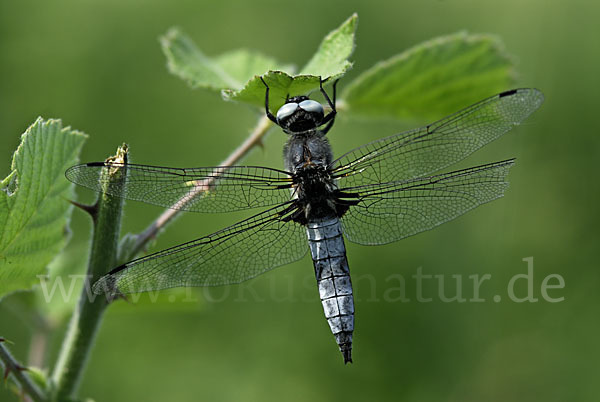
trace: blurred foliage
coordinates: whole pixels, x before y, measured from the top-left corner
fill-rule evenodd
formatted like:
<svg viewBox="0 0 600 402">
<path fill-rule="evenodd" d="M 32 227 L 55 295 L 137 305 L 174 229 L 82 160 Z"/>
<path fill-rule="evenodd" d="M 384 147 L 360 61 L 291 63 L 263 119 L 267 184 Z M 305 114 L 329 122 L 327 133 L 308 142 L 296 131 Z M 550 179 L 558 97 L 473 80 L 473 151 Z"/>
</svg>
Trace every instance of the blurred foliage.
<svg viewBox="0 0 600 402">
<path fill-rule="evenodd" d="M 597 290 L 598 190 L 590 176 L 600 155 L 596 127 L 599 52 L 597 48 L 599 4 L 591 2 L 442 2 L 435 0 L 396 3 L 332 2 L 271 3 L 266 1 L 236 2 L 78 2 L 63 0 L 49 4 L 30 1 L 0 3 L 0 92 L 1 160 L 8 161 L 19 142 L 18 136 L 37 115 L 53 116 L 93 134 L 83 152 L 85 160 L 101 160 L 123 141 L 130 143 L 136 162 L 173 166 L 215 165 L 244 139 L 261 111 L 223 102 L 213 94 L 191 90 L 168 73 L 156 39 L 174 25 L 181 26 L 206 54 L 220 54 L 225 49 L 251 48 L 299 64 L 309 60 L 321 38 L 355 10 L 361 17 L 353 68 L 340 83 L 340 90 L 374 64 L 428 39 L 463 30 L 498 35 L 518 62 L 518 86 L 538 87 L 546 94 L 547 103 L 519 129 L 468 159 L 464 166 L 517 156 L 506 197 L 430 232 L 378 248 L 349 245 L 349 259 L 356 291 L 355 365 L 343 367 L 323 316 L 309 260 L 275 270 L 241 286 L 162 292 L 157 304 L 146 294 L 140 303 L 115 303 L 106 316 L 80 392 L 100 400 L 345 400 L 592 401 L 598 396 L 598 295 Z M 469 275 L 492 275 L 481 287 L 482 303 L 416 302 L 413 276 L 419 266 L 428 274 L 445 276 L 447 295 L 455 293 L 451 275 L 461 275 L 466 296 L 474 294 Z M 343 111 L 329 135 L 336 154 L 409 127 L 403 123 L 349 120 Z M 2 335 L 14 341 L 13 352 L 24 361 L 38 357 L 28 341 L 37 327 L 25 316 L 20 295 L 5 298 L 0 305 Z M 184 216 L 157 241 L 156 250 L 210 233 L 245 215 Z M 522 258 L 534 256 L 534 289 L 538 303 L 513 303 L 505 295 L 510 277 L 527 272 Z M 281 168 L 281 148 L 286 136 L 275 132 L 245 162 Z M 137 232 L 161 211 L 130 202 L 124 230 Z M 540 283 L 549 274 L 561 274 L 566 288 L 548 291 L 566 299 L 552 304 L 541 299 Z M 408 303 L 385 296 L 397 294 L 398 274 L 406 280 Z M 57 328 L 45 355 L 51 364 L 63 333 Z M 83 234 L 90 225 L 83 214 L 73 214 L 74 233 Z M 77 235 L 68 247 L 71 252 L 86 249 L 86 236 Z M 429 280 L 422 293 L 436 296 L 438 282 Z M 0 389 L 0 400 L 15 400 L 7 391 Z M 521 295 L 528 290 L 522 282 L 515 290 Z M 88 192 L 80 192 L 83 201 L 93 198 Z M 503 296 L 501 303 L 492 301 L 493 294 Z M 10 173 L 5 161 L 2 177 Z"/>
<path fill-rule="evenodd" d="M 347 85 L 342 95 L 347 105 L 350 115 L 367 116 L 387 116 L 421 121 L 425 119 L 435 119 L 458 110 L 469 104 L 511 87 L 514 80 L 513 64 L 505 51 L 499 38 L 486 35 L 472 35 L 462 32 L 457 34 L 439 37 L 421 44 L 387 60 L 380 62 Z"/>
</svg>

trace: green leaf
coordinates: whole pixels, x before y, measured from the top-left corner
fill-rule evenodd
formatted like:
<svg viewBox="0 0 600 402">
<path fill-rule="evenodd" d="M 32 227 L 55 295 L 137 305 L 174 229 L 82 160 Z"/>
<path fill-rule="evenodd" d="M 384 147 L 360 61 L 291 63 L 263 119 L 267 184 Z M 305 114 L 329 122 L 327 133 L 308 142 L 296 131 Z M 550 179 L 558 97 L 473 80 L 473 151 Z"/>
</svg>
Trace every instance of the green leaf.
<svg viewBox="0 0 600 402">
<path fill-rule="evenodd" d="M 189 37 L 182 33 L 178 29 L 172 28 L 161 39 L 162 49 L 167 59 L 169 71 L 173 74 L 187 81 L 192 88 L 203 88 L 218 91 L 225 89 L 241 89 L 245 83 L 257 74 L 262 74 L 270 70 L 283 70 L 294 71 L 293 66 L 281 64 L 274 59 L 253 51 L 244 49 L 236 50 L 212 58 L 203 54 Z"/>
<path fill-rule="evenodd" d="M 311 75 L 301 75 L 291 76 L 282 71 L 270 71 L 262 76 L 270 89 L 269 98 L 270 109 L 274 113 L 284 104 L 287 96 L 291 96 L 308 93 L 319 87 L 319 77 Z M 224 90 L 222 95 L 227 99 L 247 103 L 264 108 L 265 98 L 265 87 L 259 77 L 248 82 L 242 90 L 238 91 Z"/>
<path fill-rule="evenodd" d="M 299 75 L 290 75 L 283 71 L 270 71 L 262 76 L 270 87 L 270 108 L 273 113 L 284 103 L 287 96 L 306 94 L 319 88 L 320 77 L 329 82 L 344 75 L 353 65 L 348 59 L 354 50 L 356 29 L 358 20 L 358 15 L 354 14 L 336 29 L 328 34 L 321 43 L 317 51 Z M 245 84 L 241 90 L 223 89 L 223 95 L 226 100 L 233 100 L 251 104 L 260 107 L 264 107 L 265 88 L 259 77 L 255 76 Z"/>
<path fill-rule="evenodd" d="M 355 34 L 358 22 L 358 15 L 355 13 L 340 26 L 325 37 L 320 45 L 318 50 L 299 74 L 326 77 L 339 78 L 352 67 L 352 63 L 348 59 L 353 53 L 355 46 Z"/>
<path fill-rule="evenodd" d="M 0 257 L 0 297 L 16 290 L 26 289 L 39 282 L 36 276 L 44 273 L 46 267 L 62 248 L 66 241 L 68 230 L 67 222 L 72 208 L 67 201 L 73 197 L 73 187 L 64 177 L 64 172 L 67 167 L 76 163 L 80 149 L 87 135 L 64 127 L 60 120 L 44 120 L 39 118 L 23 134 L 21 143 L 14 154 L 10 173 L 0 186 Z"/>
<path fill-rule="evenodd" d="M 203 54 L 191 39 L 176 29 L 171 29 L 161 40 L 162 49 L 167 59 L 169 71 L 185 80 L 194 88 L 202 88 L 221 92 L 225 100 L 239 101 L 259 107 L 264 107 L 265 88 L 259 77 L 263 76 L 270 87 L 272 101 L 271 110 L 276 111 L 284 102 L 287 95 L 292 96 L 306 93 L 318 89 L 320 77 L 331 80 L 342 76 L 353 64 L 348 60 L 354 49 L 356 29 L 358 18 L 355 14 L 326 36 L 315 54 L 299 75 L 294 75 L 296 69 L 291 65 L 281 64 L 273 58 L 244 49 L 236 50 L 212 58 Z"/>
<path fill-rule="evenodd" d="M 464 32 L 437 38 L 418 45 L 388 60 L 378 63 L 347 86 L 342 96 L 350 115 L 373 117 L 389 117 L 422 120 L 439 118 L 458 110 L 484 98 L 509 88 L 514 79 L 513 62 L 504 50 L 504 46 L 498 38 L 490 35 L 471 35 Z"/>
<path fill-rule="evenodd" d="M 296 67 L 292 65 L 284 65 L 279 63 L 273 59 L 258 53 L 245 49 L 239 49 L 222 54 L 215 58 L 217 64 L 230 74 L 240 84 L 234 88 L 241 89 L 242 85 L 253 78 L 257 74 L 261 74 L 270 70 L 280 70 L 294 72 Z"/>
</svg>

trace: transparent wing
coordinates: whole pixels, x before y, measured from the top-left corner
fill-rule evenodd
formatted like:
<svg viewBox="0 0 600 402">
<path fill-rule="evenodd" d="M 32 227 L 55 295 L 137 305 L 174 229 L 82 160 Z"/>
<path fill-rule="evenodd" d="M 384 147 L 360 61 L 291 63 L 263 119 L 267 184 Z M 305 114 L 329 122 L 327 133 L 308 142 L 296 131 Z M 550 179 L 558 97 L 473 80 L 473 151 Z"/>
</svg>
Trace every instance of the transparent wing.
<svg viewBox="0 0 600 402">
<path fill-rule="evenodd" d="M 244 166 L 185 168 L 173 168 L 111 162 L 96 162 L 73 166 L 64 173 L 69 181 L 101 193 L 105 187 L 107 193 L 114 196 L 179 210 L 198 212 L 227 212 L 252 208 L 277 205 L 290 200 L 291 177 L 284 171 L 262 167 Z M 100 173 L 103 168 L 126 168 L 127 174 L 122 176 L 122 180 L 105 183 L 100 182 Z"/>
<path fill-rule="evenodd" d="M 301 225 L 287 219 L 294 209 L 289 203 L 284 206 L 278 206 L 212 234 L 132 261 L 116 268 L 96 282 L 93 287 L 94 293 L 125 294 L 183 286 L 208 286 L 238 283 L 254 277 L 275 267 L 296 261 L 304 256 L 308 249 L 305 228 Z"/>
<path fill-rule="evenodd" d="M 514 159 L 438 175 L 398 182 L 339 189 L 344 198 L 358 203 L 348 210 L 341 220 L 345 236 L 352 242 L 368 245 L 385 244 L 428 230 L 453 219 L 480 205 L 503 196 L 508 184 L 505 180 L 509 169 L 514 163 Z"/>
<path fill-rule="evenodd" d="M 430 125 L 372 142 L 347 153 L 331 164 L 335 177 L 339 177 L 339 186 L 353 186 L 409 180 L 431 174 L 463 159 L 483 146 L 503 135 L 534 112 L 543 102 L 543 94 L 535 89 L 515 89 L 488 98 Z"/>
</svg>

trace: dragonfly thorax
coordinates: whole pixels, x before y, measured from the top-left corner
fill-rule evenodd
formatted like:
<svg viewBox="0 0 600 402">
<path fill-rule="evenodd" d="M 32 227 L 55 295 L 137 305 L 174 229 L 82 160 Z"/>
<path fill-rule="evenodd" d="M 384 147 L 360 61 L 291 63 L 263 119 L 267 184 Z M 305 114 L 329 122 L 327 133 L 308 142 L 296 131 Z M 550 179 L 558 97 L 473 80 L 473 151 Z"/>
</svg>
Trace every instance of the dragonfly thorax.
<svg viewBox="0 0 600 402">
<path fill-rule="evenodd" d="M 319 134 L 319 131 L 313 130 L 302 134 L 296 133 L 290 136 L 284 148 L 284 163 L 287 170 L 294 174 L 310 165 L 320 165 L 324 167 L 329 166 L 333 159 L 333 154 L 330 145 L 325 136 Z"/>
<path fill-rule="evenodd" d="M 322 123 L 324 116 L 324 107 L 318 102 L 310 99 L 306 96 L 297 96 L 288 99 L 284 105 L 278 111 L 276 117 L 278 125 L 288 134 L 295 134 L 308 132 L 317 129 Z"/>
<path fill-rule="evenodd" d="M 339 212 L 336 207 L 335 186 L 330 167 L 332 160 L 332 153 L 331 148 L 325 136 L 319 135 L 303 135 L 297 134 L 290 137 L 284 149 L 284 156 L 286 167 L 292 174 L 294 185 L 294 194 L 301 213 L 294 217 L 296 221 L 303 224 L 319 219 L 330 218 L 339 216 Z"/>
<path fill-rule="evenodd" d="M 295 220 L 302 224 L 328 218 L 338 217 L 338 211 L 336 206 L 335 185 L 328 168 L 321 164 L 308 164 L 297 171 L 293 178 L 294 182 L 294 187 L 297 205 L 301 214 L 297 215 Z"/>
</svg>

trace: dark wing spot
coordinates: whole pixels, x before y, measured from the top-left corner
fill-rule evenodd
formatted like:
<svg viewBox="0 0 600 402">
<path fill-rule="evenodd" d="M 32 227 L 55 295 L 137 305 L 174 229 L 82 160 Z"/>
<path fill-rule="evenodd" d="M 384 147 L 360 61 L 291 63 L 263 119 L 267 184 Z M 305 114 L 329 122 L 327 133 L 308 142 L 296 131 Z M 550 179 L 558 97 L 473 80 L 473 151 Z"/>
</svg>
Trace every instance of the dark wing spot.
<svg viewBox="0 0 600 402">
<path fill-rule="evenodd" d="M 516 93 L 517 93 L 517 89 L 512 89 L 514 90 L 509 90 L 501 93 L 498 95 L 499 97 L 500 98 L 513 95 Z"/>
</svg>

